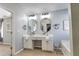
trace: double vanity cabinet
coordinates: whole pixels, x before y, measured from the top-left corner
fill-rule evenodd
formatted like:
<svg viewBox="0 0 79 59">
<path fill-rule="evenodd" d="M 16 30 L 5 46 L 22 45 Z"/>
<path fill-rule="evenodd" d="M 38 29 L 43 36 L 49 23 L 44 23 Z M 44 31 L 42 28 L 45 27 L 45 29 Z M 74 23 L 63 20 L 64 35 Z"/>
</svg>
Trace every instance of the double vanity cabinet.
<svg viewBox="0 0 79 59">
<path fill-rule="evenodd" d="M 51 31 L 51 17 L 50 18 L 45 17 L 39 20 L 39 19 L 34 19 L 33 16 L 31 16 L 30 15 L 28 16 L 28 22 L 27 22 L 27 34 L 23 34 L 24 48 L 26 48 L 26 49 L 32 49 L 32 50 L 36 48 L 41 48 L 42 50 L 44 50 L 44 51 L 53 51 L 55 49 L 53 48 L 53 35 L 51 35 L 51 33 L 52 31 Z M 44 14 L 43 12 L 42 16 L 50 15 L 50 13 L 46 13 Z M 25 27 L 23 27 L 24 30 L 26 30 L 26 28 L 25 28 L 26 26 Z M 39 34 L 39 30 L 41 32 L 41 34 Z M 34 16 L 36 16 L 35 14 Z M 32 17 L 32 18 L 29 18 Z M 30 16 L 30 17 L 29 16 Z"/>
<path fill-rule="evenodd" d="M 54 50 L 53 45 L 53 40 L 49 38 L 52 36 L 40 35 L 24 35 L 23 38 L 24 44 L 24 48 L 28 49 L 32 49 L 32 50 L 36 47 L 40 48 L 44 51 L 53 51 Z"/>
</svg>

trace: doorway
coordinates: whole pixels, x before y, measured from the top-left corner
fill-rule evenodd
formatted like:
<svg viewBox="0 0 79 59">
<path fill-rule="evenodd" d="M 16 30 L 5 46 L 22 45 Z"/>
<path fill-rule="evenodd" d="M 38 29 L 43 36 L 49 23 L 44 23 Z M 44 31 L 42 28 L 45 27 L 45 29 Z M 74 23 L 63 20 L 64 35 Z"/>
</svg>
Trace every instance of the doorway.
<svg viewBox="0 0 79 59">
<path fill-rule="evenodd" d="M 0 56 L 8 56 L 12 55 L 12 16 L 11 12 L 8 11 L 2 8 L 0 8 Z"/>
</svg>

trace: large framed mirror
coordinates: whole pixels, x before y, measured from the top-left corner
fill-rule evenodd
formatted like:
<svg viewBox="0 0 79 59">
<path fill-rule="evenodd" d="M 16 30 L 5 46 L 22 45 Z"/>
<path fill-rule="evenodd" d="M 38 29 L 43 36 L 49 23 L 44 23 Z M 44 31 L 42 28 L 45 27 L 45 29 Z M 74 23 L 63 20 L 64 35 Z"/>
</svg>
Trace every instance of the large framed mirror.
<svg viewBox="0 0 79 59">
<path fill-rule="evenodd" d="M 48 33 L 51 29 L 51 19 L 47 18 L 45 18 L 40 21 L 40 26 L 41 30 L 43 33 L 44 34 Z"/>
</svg>

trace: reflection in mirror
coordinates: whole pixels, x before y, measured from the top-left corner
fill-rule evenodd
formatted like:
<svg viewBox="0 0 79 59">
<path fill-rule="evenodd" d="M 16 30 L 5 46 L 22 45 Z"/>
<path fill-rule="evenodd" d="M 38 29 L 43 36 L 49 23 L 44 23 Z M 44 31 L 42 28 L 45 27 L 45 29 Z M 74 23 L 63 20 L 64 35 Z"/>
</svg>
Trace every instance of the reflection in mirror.
<svg viewBox="0 0 79 59">
<path fill-rule="evenodd" d="M 40 25 L 41 29 L 43 33 L 44 34 L 48 33 L 51 29 L 51 22 L 49 18 L 45 18 L 41 20 Z"/>
<path fill-rule="evenodd" d="M 50 31 L 51 27 L 51 24 L 47 24 L 47 32 Z"/>
<path fill-rule="evenodd" d="M 29 27 L 28 25 L 30 33 L 31 34 L 35 34 L 35 32 L 37 29 L 37 21 L 33 19 L 30 19 L 29 22 Z"/>
</svg>

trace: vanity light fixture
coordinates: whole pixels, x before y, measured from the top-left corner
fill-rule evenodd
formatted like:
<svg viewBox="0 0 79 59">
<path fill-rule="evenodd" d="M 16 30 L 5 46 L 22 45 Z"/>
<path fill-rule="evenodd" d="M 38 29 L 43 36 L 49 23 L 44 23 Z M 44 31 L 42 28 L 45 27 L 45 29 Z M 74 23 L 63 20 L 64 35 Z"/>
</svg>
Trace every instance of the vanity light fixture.
<svg viewBox="0 0 79 59">
<path fill-rule="evenodd" d="M 48 15 L 50 13 L 42 13 L 42 15 Z"/>
<path fill-rule="evenodd" d="M 40 15 L 41 20 L 42 19 L 46 18 L 50 18 L 51 16 L 51 14 L 49 13 L 42 13 L 42 15 Z"/>
<path fill-rule="evenodd" d="M 29 15 L 28 18 L 29 20 L 34 19 L 36 20 L 37 18 L 37 16 L 33 14 L 34 15 Z"/>
<path fill-rule="evenodd" d="M 36 15 L 33 14 L 31 15 L 28 16 L 30 17 L 34 17 Z"/>
</svg>

